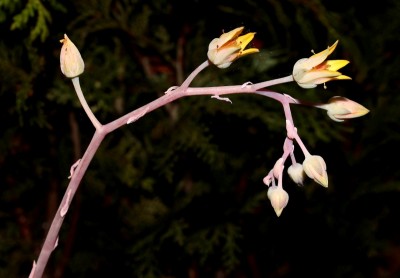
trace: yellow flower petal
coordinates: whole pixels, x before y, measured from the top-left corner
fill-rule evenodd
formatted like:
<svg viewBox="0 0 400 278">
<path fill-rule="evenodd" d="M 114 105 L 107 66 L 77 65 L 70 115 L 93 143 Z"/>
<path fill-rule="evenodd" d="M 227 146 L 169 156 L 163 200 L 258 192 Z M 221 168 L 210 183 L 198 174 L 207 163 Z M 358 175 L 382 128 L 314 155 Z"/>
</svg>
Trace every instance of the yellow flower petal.
<svg viewBox="0 0 400 278">
<path fill-rule="evenodd" d="M 342 75 L 335 77 L 323 78 L 319 78 L 312 81 L 314 85 L 315 84 L 317 85 L 325 83 L 329 81 L 340 80 L 351 80 L 351 78 L 343 75 Z"/>
<path fill-rule="evenodd" d="M 259 49 L 255 48 L 249 48 L 251 49 L 247 49 L 242 52 L 241 51 L 240 57 L 251 54 L 256 53 L 260 52 L 259 51 Z"/>
<path fill-rule="evenodd" d="M 312 70 L 303 75 L 305 76 L 301 79 L 297 81 L 300 83 L 308 83 L 312 81 L 318 79 L 321 78 L 330 78 L 338 76 L 342 75 L 341 74 L 340 72 L 325 70 Z"/>
<path fill-rule="evenodd" d="M 242 50 L 247 46 L 254 37 L 255 36 L 255 32 L 251 32 L 246 34 L 242 36 L 241 36 L 236 39 L 236 43 L 240 46 Z"/>
<path fill-rule="evenodd" d="M 348 76 L 342 75 L 336 77 L 333 79 L 338 80 L 351 80 L 352 78 Z"/>
<path fill-rule="evenodd" d="M 218 44 L 219 42 L 218 48 L 223 47 L 226 43 L 231 41 L 232 40 L 237 38 L 242 32 L 244 28 L 245 27 L 239 27 L 235 29 L 230 31 L 227 33 L 222 34 L 218 39 Z"/>
<path fill-rule="evenodd" d="M 348 64 L 349 64 L 349 61 L 345 60 L 328 60 L 326 64 L 327 64 L 327 68 L 331 71 L 336 71 L 342 68 Z"/>
<path fill-rule="evenodd" d="M 307 60 L 305 64 L 304 65 L 304 69 L 309 70 L 325 61 L 329 55 L 333 52 L 336 47 L 338 43 L 338 39 L 331 47 L 327 46 L 329 47 L 325 50 L 313 55 L 309 58 Z"/>
</svg>

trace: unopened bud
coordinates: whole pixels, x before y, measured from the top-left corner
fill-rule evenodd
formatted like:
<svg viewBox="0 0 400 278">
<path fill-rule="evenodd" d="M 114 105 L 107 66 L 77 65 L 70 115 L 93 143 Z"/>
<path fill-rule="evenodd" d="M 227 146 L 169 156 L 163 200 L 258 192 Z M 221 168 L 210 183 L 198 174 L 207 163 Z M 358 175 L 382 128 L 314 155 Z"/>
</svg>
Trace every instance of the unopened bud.
<svg viewBox="0 0 400 278">
<path fill-rule="evenodd" d="M 279 217 L 286 206 L 288 202 L 289 198 L 289 196 L 287 192 L 280 186 L 270 186 L 267 194 L 273 208 L 277 216 Z"/>
<path fill-rule="evenodd" d="M 302 164 L 298 163 L 294 163 L 296 164 L 292 164 L 288 169 L 288 173 L 290 177 L 295 183 L 299 185 L 303 185 L 304 175 L 305 174 L 303 168 Z"/>
<path fill-rule="evenodd" d="M 369 111 L 368 109 L 358 103 L 344 97 L 336 96 L 330 99 L 327 104 L 320 106 L 322 108 L 327 110 L 327 114 L 332 120 L 340 122 L 344 121 L 344 120 L 353 118 L 360 117 L 368 113 Z"/>
<path fill-rule="evenodd" d="M 65 33 L 63 39 L 59 41 L 64 44 L 61 49 L 60 58 L 60 67 L 62 72 L 65 76 L 69 78 L 73 78 L 78 76 L 83 73 L 84 69 L 84 62 L 79 51 L 72 41 L 68 37 Z"/>
<path fill-rule="evenodd" d="M 316 182 L 320 184 L 325 187 L 328 187 L 328 178 L 326 168 L 326 164 L 322 157 L 321 156 L 313 155 L 308 155 L 303 162 L 303 168 L 308 177 L 312 179 Z"/>
</svg>

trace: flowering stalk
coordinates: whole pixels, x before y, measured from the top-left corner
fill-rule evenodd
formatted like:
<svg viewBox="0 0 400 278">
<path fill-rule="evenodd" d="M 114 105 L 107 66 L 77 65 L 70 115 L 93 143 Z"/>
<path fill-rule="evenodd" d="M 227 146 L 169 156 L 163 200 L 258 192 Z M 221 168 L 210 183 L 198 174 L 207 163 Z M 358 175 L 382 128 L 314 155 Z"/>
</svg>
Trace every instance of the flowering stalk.
<svg viewBox="0 0 400 278">
<path fill-rule="evenodd" d="M 159 98 L 131 112 L 126 114 L 107 124 L 97 126 L 95 133 L 84 155 L 78 165 L 73 172 L 70 182 L 66 190 L 65 194 L 55 215 L 35 266 L 32 270 L 32 278 L 38 278 L 42 277 L 45 267 L 52 252 L 55 249 L 59 231 L 63 222 L 65 215 L 61 215 L 62 208 L 66 208 L 71 203 L 85 172 L 89 165 L 95 153 L 106 135 L 111 132 L 129 123 L 135 122 L 145 115 L 171 102 L 183 97 L 195 95 L 222 95 L 240 93 L 258 93 L 255 88 L 256 85 L 244 86 L 240 85 L 232 86 L 227 86 L 199 88 L 188 88 L 185 90 L 176 89 L 170 93 L 165 94 Z M 279 93 L 271 93 L 271 96 L 279 97 Z M 265 86 L 269 84 L 264 82 Z M 90 110 L 89 106 L 86 107 Z M 202 65 L 206 65 L 204 62 Z"/>
<path fill-rule="evenodd" d="M 234 61 L 243 56 L 259 52 L 257 48 L 245 49 L 254 37 L 255 33 L 250 33 L 240 36 L 244 28 L 239 27 L 215 39 L 210 43 L 207 55 L 209 59 L 204 62 L 191 73 L 181 86 L 173 87 L 157 99 L 122 116 L 104 125 L 99 122 L 87 104 L 79 83 L 79 76 L 84 72 L 84 62 L 76 46 L 64 35 L 60 58 L 60 64 L 61 70 L 66 77 L 72 78 L 72 82 L 78 97 L 87 115 L 96 129 L 92 139 L 86 151 L 81 159 L 71 167 L 71 178 L 66 191 L 50 227 L 37 261 L 32 268 L 30 278 L 41 278 L 50 256 L 57 245 L 59 232 L 70 205 L 87 169 L 97 150 L 107 134 L 127 124 L 134 123 L 150 112 L 182 97 L 198 95 L 207 95 L 216 96 L 241 93 L 252 93 L 265 96 L 281 103 L 285 114 L 287 132 L 283 147 L 283 155 L 276 162 L 273 168 L 263 180 L 268 187 L 268 197 L 275 212 L 279 218 L 289 199 L 289 195 L 283 188 L 283 171 L 286 160 L 290 157 L 293 164 L 288 168 L 289 175 L 297 184 L 302 184 L 304 173 L 325 187 L 329 184 L 326 172 L 326 165 L 322 157 L 310 154 L 297 132 L 290 109 L 290 104 L 304 104 L 306 103 L 283 94 L 268 90 L 260 90 L 271 86 L 296 81 L 298 85 L 304 88 L 312 88 L 327 81 L 350 78 L 336 71 L 346 65 L 347 61 L 342 60 L 330 61 L 324 61 L 335 49 L 337 42 L 326 50 L 305 59 L 299 60 L 294 66 L 292 75 L 254 84 L 247 82 L 241 85 L 212 87 L 196 88 L 189 87 L 194 78 L 204 69 L 211 64 L 221 68 L 229 67 Z M 346 99 L 333 98 L 327 105 L 313 105 L 316 107 L 327 110 L 329 116 L 335 120 L 341 120 L 364 115 L 368 110 Z M 294 141 L 299 145 L 305 157 L 303 164 L 297 163 L 294 154 Z M 278 185 L 274 182 L 278 179 Z"/>
<path fill-rule="evenodd" d="M 56 213 L 51 224 L 37 261 L 34 266 L 31 272 L 30 278 L 40 278 L 43 274 L 48 261 L 51 254 L 58 244 L 58 237 L 59 231 L 64 220 L 69 207 L 84 175 L 93 157 L 104 138 L 106 134 L 101 128 L 100 130 L 96 130 L 94 135 L 85 153 L 77 166 L 74 170 L 64 196 Z"/>
</svg>

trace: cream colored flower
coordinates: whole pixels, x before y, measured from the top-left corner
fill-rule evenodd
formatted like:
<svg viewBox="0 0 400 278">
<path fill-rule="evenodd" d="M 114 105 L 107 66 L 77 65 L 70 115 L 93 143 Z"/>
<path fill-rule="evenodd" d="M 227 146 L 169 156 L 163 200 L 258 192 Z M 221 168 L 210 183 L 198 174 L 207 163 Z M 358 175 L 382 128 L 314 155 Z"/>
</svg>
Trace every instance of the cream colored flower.
<svg viewBox="0 0 400 278">
<path fill-rule="evenodd" d="M 332 120 L 340 122 L 344 121 L 344 120 L 363 116 L 369 112 L 369 110 L 363 106 L 351 100 L 344 97 L 339 96 L 335 96 L 330 99 L 327 104 L 322 105 L 317 107 L 321 108 L 326 109 L 328 115 Z"/>
<path fill-rule="evenodd" d="M 270 186 L 267 193 L 268 197 L 275 212 L 278 217 L 280 216 L 283 210 L 286 206 L 288 202 L 289 198 L 289 196 L 287 192 L 280 186 Z"/>
<path fill-rule="evenodd" d="M 308 155 L 303 162 L 303 167 L 304 171 L 308 177 L 312 179 L 316 182 L 320 184 L 325 187 L 328 187 L 328 177 L 326 169 L 326 164 L 322 157 L 321 156 L 313 155 Z"/>
<path fill-rule="evenodd" d="M 347 65 L 350 62 L 346 60 L 326 60 L 329 55 L 333 52 L 339 42 L 337 40 L 332 46 L 323 51 L 313 55 L 311 57 L 298 60 L 295 64 L 293 70 L 293 76 L 294 80 L 298 83 L 298 85 L 304 88 L 313 88 L 320 84 L 330 81 L 335 80 L 341 80 L 352 79 L 349 77 L 341 74 L 338 70 Z"/>
<path fill-rule="evenodd" d="M 64 35 L 64 39 L 60 40 L 61 43 L 63 43 L 61 50 L 60 57 L 60 67 L 62 72 L 66 77 L 73 78 L 78 76 L 83 73 L 84 69 L 84 62 L 79 51 L 72 41 L 68 37 L 65 33 Z"/>
<path fill-rule="evenodd" d="M 254 37 L 255 33 L 253 32 L 242 36 L 238 36 L 243 32 L 244 27 L 239 27 L 229 32 L 223 34 L 218 38 L 213 39 L 209 45 L 208 51 L 207 55 L 210 62 L 220 68 L 226 68 L 230 66 L 232 62 L 241 57 L 250 54 L 255 53 L 260 51 L 256 48 L 244 49 L 250 42 Z"/>
<path fill-rule="evenodd" d="M 304 172 L 302 164 L 298 163 L 297 163 L 290 165 L 287 171 L 290 177 L 295 183 L 299 185 L 303 185 L 303 183 L 305 172 Z"/>
</svg>

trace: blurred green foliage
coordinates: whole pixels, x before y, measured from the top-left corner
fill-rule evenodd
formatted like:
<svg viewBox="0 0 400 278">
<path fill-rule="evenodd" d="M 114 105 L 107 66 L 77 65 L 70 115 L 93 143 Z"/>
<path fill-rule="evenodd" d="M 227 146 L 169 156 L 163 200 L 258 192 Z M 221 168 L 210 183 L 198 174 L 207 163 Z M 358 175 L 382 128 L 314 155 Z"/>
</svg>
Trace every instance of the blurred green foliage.
<svg viewBox="0 0 400 278">
<path fill-rule="evenodd" d="M 85 72 L 79 79 L 88 102 L 101 122 L 106 123 L 161 96 L 169 87 L 177 85 L 206 58 L 208 43 L 223 32 L 243 25 L 247 30 L 257 32 L 253 45 L 260 48 L 260 53 L 244 57 L 225 70 L 209 67 L 195 78 L 193 86 L 213 86 L 257 82 L 289 75 L 296 60 L 311 55 L 310 50 L 320 51 L 339 38 L 339 45 L 332 57 L 351 60 L 342 73 L 353 77 L 353 81 L 330 82 L 326 91 L 322 86 L 309 90 L 300 89 L 294 84 L 280 85 L 273 89 L 305 100 L 324 101 L 335 95 L 345 96 L 360 103 L 372 111 L 366 116 L 343 123 L 332 122 L 323 111 L 306 107 L 293 107 L 292 111 L 299 133 L 311 152 L 323 156 L 327 163 L 330 182 L 327 190 L 308 180 L 303 188 L 298 187 L 285 176 L 284 185 L 290 196 L 290 202 L 280 218 L 276 217 L 267 197 L 262 180 L 280 156 L 285 135 L 283 110 L 277 102 L 255 95 L 232 95 L 233 105 L 203 96 L 190 97 L 176 101 L 109 135 L 103 143 L 89 168 L 62 228 L 58 247 L 53 254 L 47 268 L 47 277 L 216 277 L 302 277 L 394 277 L 400 274 L 399 171 L 396 163 L 389 164 L 399 144 L 399 50 L 400 5 L 397 1 L 384 0 L 379 3 L 313 0 L 221 1 L 192 0 L 186 1 L 141 1 L 135 0 L 65 1 L 61 4 L 54 0 L 0 1 L 0 109 L 2 134 L 0 144 L 0 277 L 27 277 L 33 260 L 37 258 L 49 225 L 67 184 L 70 166 L 82 155 L 94 131 L 79 103 L 71 83 L 59 70 L 60 40 L 65 32 L 80 50 L 85 62 Z M 302 160 L 301 151 L 296 149 L 297 159 Z"/>
</svg>

